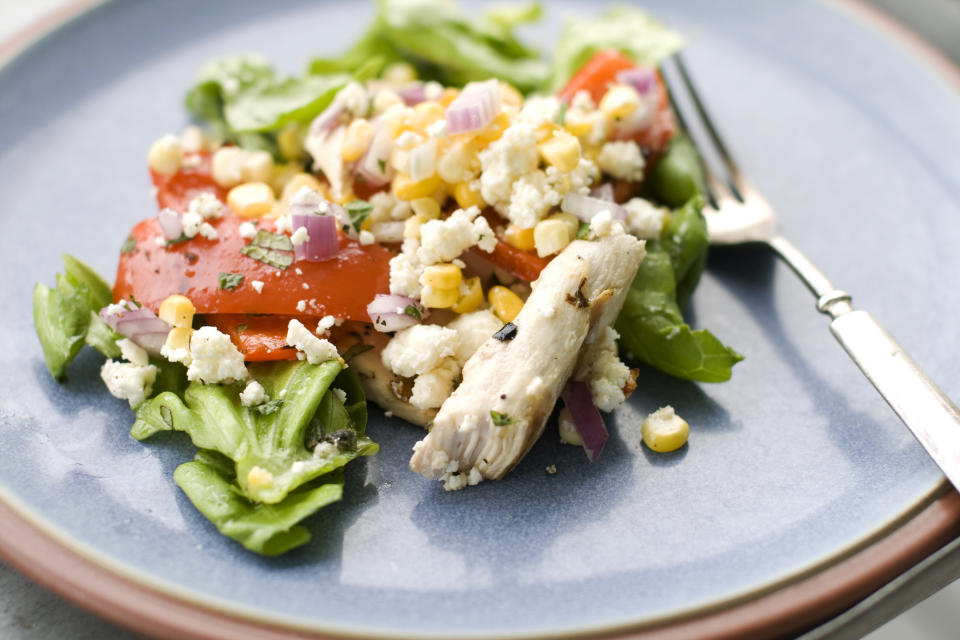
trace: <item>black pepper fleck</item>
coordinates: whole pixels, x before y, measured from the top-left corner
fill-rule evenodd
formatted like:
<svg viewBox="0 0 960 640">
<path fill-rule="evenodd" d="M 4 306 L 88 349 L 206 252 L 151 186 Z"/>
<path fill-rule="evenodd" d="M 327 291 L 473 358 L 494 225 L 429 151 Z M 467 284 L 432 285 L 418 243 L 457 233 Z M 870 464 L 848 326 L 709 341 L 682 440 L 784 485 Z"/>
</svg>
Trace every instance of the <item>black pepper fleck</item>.
<svg viewBox="0 0 960 640">
<path fill-rule="evenodd" d="M 518 327 L 510 321 L 492 336 L 502 342 L 509 341 L 516 337 L 518 331 Z"/>
</svg>

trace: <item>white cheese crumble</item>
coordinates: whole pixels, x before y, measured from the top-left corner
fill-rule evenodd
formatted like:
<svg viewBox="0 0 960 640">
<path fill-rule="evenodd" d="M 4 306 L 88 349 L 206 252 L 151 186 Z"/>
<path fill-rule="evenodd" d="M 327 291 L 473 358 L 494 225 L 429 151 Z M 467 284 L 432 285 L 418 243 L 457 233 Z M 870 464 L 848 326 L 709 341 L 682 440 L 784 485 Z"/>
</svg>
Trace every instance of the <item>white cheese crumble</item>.
<svg viewBox="0 0 960 640">
<path fill-rule="evenodd" d="M 218 218 L 222 215 L 224 206 L 222 202 L 211 193 L 204 192 L 198 195 L 191 200 L 188 206 L 188 213 L 195 213 L 206 219 Z"/>
<path fill-rule="evenodd" d="M 461 367 L 486 340 L 490 338 L 503 327 L 503 322 L 490 310 L 486 309 L 460 315 L 446 326 L 448 328 L 456 331 L 458 335 L 458 342 L 454 352 L 454 356 Z"/>
<path fill-rule="evenodd" d="M 305 226 L 300 226 L 292 233 L 291 238 L 291 242 L 295 247 L 303 244 L 309 240 L 309 235 L 307 230 Z"/>
<path fill-rule="evenodd" d="M 635 141 L 611 141 L 604 144 L 597 158 L 597 164 L 603 171 L 616 178 L 638 182 L 642 180 L 644 176 L 645 161 L 639 146 Z"/>
<path fill-rule="evenodd" d="M 282 215 L 277 217 L 274 221 L 274 226 L 277 233 L 292 232 L 292 217 L 289 215 Z"/>
<path fill-rule="evenodd" d="M 629 231 L 640 238 L 653 239 L 659 238 L 664 224 L 666 209 L 656 206 L 648 200 L 639 197 L 628 200 L 623 206 L 627 213 L 627 226 Z"/>
<path fill-rule="evenodd" d="M 218 233 L 216 229 L 208 222 L 205 221 L 200 224 L 198 231 L 199 235 L 207 239 L 212 240 L 216 240 L 218 237 Z"/>
<path fill-rule="evenodd" d="M 311 364 L 319 364 L 329 360 L 340 359 L 337 350 L 329 341 L 319 338 L 311 332 L 299 321 L 295 319 L 290 319 L 286 340 L 287 344 L 294 347 L 298 350 L 298 358 L 305 359 Z"/>
<path fill-rule="evenodd" d="M 350 82 L 337 94 L 336 99 L 342 102 L 347 110 L 355 117 L 364 117 L 367 115 L 371 105 L 370 97 L 366 89 L 359 82 Z"/>
<path fill-rule="evenodd" d="M 204 221 L 202 216 L 198 213 L 189 211 L 182 215 L 181 219 L 183 235 L 189 238 L 193 238 L 198 234 L 200 226 Z"/>
<path fill-rule="evenodd" d="M 423 409 L 439 408 L 452 392 L 454 380 L 460 374 L 460 365 L 452 358 L 444 358 L 437 366 L 415 378 L 409 402 L 415 407 Z"/>
<path fill-rule="evenodd" d="M 487 252 L 492 252 L 496 245 L 496 238 L 486 219 L 479 215 L 480 211 L 476 206 L 465 209 L 458 209 L 445 219 L 430 220 L 423 224 L 420 230 L 420 241 L 421 245 L 417 251 L 417 259 L 424 265 L 447 262 L 452 260 L 474 245 Z"/>
<path fill-rule="evenodd" d="M 190 349 L 191 361 L 187 371 L 187 377 L 189 381 L 199 380 L 205 383 L 216 383 L 228 381 L 236 381 L 246 379 L 248 374 L 244 364 L 243 354 L 237 349 L 227 335 L 210 326 L 205 326 L 193 332 L 190 342 Z"/>
<path fill-rule="evenodd" d="M 256 224 L 250 221 L 239 224 L 239 233 L 241 237 L 245 239 L 249 239 L 253 238 L 256 234 L 257 230 Z"/>
<path fill-rule="evenodd" d="M 257 280 L 252 280 L 250 283 L 253 288 L 255 289 L 258 294 L 262 293 L 265 283 L 261 281 Z"/>
<path fill-rule="evenodd" d="M 267 402 L 269 398 L 265 391 L 264 387 L 256 380 L 251 380 L 239 395 L 242 405 L 246 407 L 253 407 Z"/>
<path fill-rule="evenodd" d="M 337 324 L 337 319 L 331 315 L 327 315 L 322 318 L 319 322 L 316 330 L 318 334 L 327 332 L 331 328 Z"/>
<path fill-rule="evenodd" d="M 505 211 L 510 199 L 513 184 L 516 180 L 537 168 L 539 157 L 536 146 L 537 140 L 536 126 L 522 121 L 513 124 L 505 130 L 502 136 L 479 154 L 482 170 L 480 177 L 480 191 L 484 200 L 498 209 Z"/>
<path fill-rule="evenodd" d="M 447 125 L 445 119 L 441 119 L 432 123 L 426 127 L 427 134 L 432 138 L 447 137 Z"/>
<path fill-rule="evenodd" d="M 145 349 L 128 338 L 121 338 L 115 342 L 120 349 L 122 358 L 133 364 L 140 366 L 146 366 L 149 364 L 148 355 Z"/>
<path fill-rule="evenodd" d="M 301 312 L 305 311 L 307 303 L 306 299 L 302 299 L 297 301 L 296 307 L 297 311 Z"/>
<path fill-rule="evenodd" d="M 618 358 L 616 341 L 619 335 L 613 328 L 608 326 L 593 344 L 588 346 L 580 358 L 574 378 L 588 383 L 594 404 L 602 411 L 610 412 L 627 398 L 624 389 L 629 390 L 635 384 L 630 369 Z"/>
<path fill-rule="evenodd" d="M 397 333 L 385 347 L 381 355 L 384 365 L 398 375 L 409 377 L 426 373 L 439 365 L 440 361 L 455 354 L 459 338 L 457 331 L 437 325 L 415 325 Z"/>
<path fill-rule="evenodd" d="M 125 363 L 114 360 L 108 360 L 101 367 L 100 374 L 110 394 L 117 398 L 127 400 L 132 409 L 145 401 L 152 391 L 152 386 L 156 379 L 157 369 L 153 364 L 144 366 L 133 363 Z"/>
<path fill-rule="evenodd" d="M 359 243 L 364 246 L 373 245 L 376 241 L 374 234 L 367 230 L 360 230 L 358 237 Z"/>
</svg>

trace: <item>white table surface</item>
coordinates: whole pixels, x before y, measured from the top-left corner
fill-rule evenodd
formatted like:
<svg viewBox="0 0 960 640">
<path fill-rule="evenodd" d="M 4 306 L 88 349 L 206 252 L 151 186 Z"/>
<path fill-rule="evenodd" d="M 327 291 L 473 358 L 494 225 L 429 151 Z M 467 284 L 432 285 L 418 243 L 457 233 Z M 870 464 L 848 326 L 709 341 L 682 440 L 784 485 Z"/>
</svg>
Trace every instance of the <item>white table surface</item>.
<svg viewBox="0 0 960 640">
<path fill-rule="evenodd" d="M 0 638 L 7 640 L 67 639 L 72 640 L 135 640 L 142 637 L 117 627 L 70 603 L 32 582 L 0 560 Z M 868 640 L 942 640 L 960 637 L 960 582 L 955 582 L 867 635 Z M 870 0 L 877 6 L 909 25 L 960 64 L 960 0 Z M 49 13 L 67 4 L 71 0 L 0 0 L 0 43 Z"/>
</svg>

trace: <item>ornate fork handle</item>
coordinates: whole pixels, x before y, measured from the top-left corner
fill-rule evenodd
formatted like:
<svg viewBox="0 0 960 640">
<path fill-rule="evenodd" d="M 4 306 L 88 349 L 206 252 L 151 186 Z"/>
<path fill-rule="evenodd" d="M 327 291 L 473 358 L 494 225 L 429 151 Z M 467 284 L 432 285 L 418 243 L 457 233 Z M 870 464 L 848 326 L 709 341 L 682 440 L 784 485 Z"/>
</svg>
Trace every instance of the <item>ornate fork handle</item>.
<svg viewBox="0 0 960 640">
<path fill-rule="evenodd" d="M 767 240 L 768 244 L 804 282 L 817 298 L 817 309 L 831 317 L 830 330 L 848 354 L 917 439 L 955 487 L 960 488 L 960 411 L 884 328 L 867 311 L 853 309 L 850 294 L 835 287 L 792 243 L 779 235 Z"/>
</svg>

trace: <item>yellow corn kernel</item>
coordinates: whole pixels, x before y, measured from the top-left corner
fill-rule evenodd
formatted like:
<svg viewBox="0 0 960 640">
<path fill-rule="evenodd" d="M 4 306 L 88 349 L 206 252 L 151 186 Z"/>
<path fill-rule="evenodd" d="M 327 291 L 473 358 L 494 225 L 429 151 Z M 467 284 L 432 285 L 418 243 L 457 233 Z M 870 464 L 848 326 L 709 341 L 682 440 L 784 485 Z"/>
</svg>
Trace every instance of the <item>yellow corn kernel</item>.
<svg viewBox="0 0 960 640">
<path fill-rule="evenodd" d="M 542 142 L 547 140 L 557 133 L 564 130 L 557 124 L 553 122 L 547 122 L 542 124 L 537 128 L 536 133 L 538 142 Z"/>
<path fill-rule="evenodd" d="M 538 222 L 534 229 L 534 242 L 538 256 L 544 257 L 558 253 L 564 249 L 571 241 L 568 229 L 568 225 L 562 220 L 552 220 L 549 219 Z"/>
<path fill-rule="evenodd" d="M 513 86 L 505 82 L 501 81 L 498 83 L 500 98 L 502 103 L 515 107 L 519 109 L 523 106 L 523 97 Z"/>
<path fill-rule="evenodd" d="M 165 175 L 170 176 L 178 172 L 180 168 L 182 160 L 182 152 L 180 140 L 175 136 L 168 134 L 155 141 L 151 146 L 148 152 L 148 164 L 150 169 L 158 173 Z"/>
<path fill-rule="evenodd" d="M 280 130 L 277 136 L 277 142 L 280 153 L 285 160 L 292 161 L 299 161 L 304 155 L 305 148 L 303 144 L 306 132 L 304 126 L 298 123 L 290 123 Z"/>
<path fill-rule="evenodd" d="M 459 90 L 452 88 L 445 88 L 441 96 L 438 101 L 442 106 L 447 107 L 454 101 L 459 94 Z"/>
<path fill-rule="evenodd" d="M 504 322 L 512 322 L 520 312 L 524 304 L 521 298 L 515 293 L 506 287 L 497 284 L 488 291 L 488 300 L 495 314 Z"/>
<path fill-rule="evenodd" d="M 227 204 L 234 213 L 241 217 L 260 217 L 271 212 L 276 202 L 272 189 L 267 184 L 260 182 L 249 182 L 234 187 L 228 192 Z"/>
<path fill-rule="evenodd" d="M 473 277 L 466 280 L 464 284 L 466 288 L 467 292 L 459 297 L 458 301 L 452 308 L 453 311 L 460 314 L 469 313 L 477 309 L 483 301 L 483 294 L 481 282 L 479 277 Z"/>
<path fill-rule="evenodd" d="M 274 485 L 274 478 L 273 474 L 259 466 L 254 466 L 249 471 L 247 475 L 247 483 L 251 486 L 257 488 L 268 488 Z"/>
<path fill-rule="evenodd" d="M 195 153 L 204 151 L 210 148 L 210 140 L 204 130 L 195 125 L 189 125 L 181 132 L 180 139 L 181 150 L 186 153 Z"/>
<path fill-rule="evenodd" d="M 166 298 L 160 305 L 158 315 L 159 317 L 174 327 L 191 327 L 196 308 L 188 297 L 178 294 L 174 294 Z"/>
<path fill-rule="evenodd" d="M 415 69 L 409 64 L 405 62 L 397 62 L 387 66 L 384 70 L 382 75 L 382 79 L 389 84 L 400 85 L 412 82 L 417 79 L 417 74 Z"/>
<path fill-rule="evenodd" d="M 270 152 L 259 150 L 247 153 L 243 160 L 241 168 L 242 182 L 267 182 L 271 181 L 274 169 L 274 163 Z"/>
<path fill-rule="evenodd" d="M 438 264 L 426 266 L 420 279 L 421 284 L 432 288 L 438 290 L 455 288 L 459 286 L 463 279 L 461 269 L 457 265 L 446 263 L 448 264 Z"/>
<path fill-rule="evenodd" d="M 487 206 L 479 190 L 474 188 L 471 181 L 464 181 L 457 184 L 454 189 L 454 197 L 459 207 L 465 209 L 474 206 L 482 209 Z"/>
<path fill-rule="evenodd" d="M 419 133 L 424 133 L 427 126 L 441 119 L 445 118 L 445 110 L 443 106 L 436 102 L 426 101 L 418 104 L 413 107 L 413 113 L 410 122 L 411 129 Z"/>
<path fill-rule="evenodd" d="M 425 287 L 421 293 L 421 302 L 425 307 L 432 308 L 448 308 L 452 307 L 458 302 L 459 294 L 459 289 L 456 287 L 449 289 L 434 289 L 431 287 Z"/>
<path fill-rule="evenodd" d="M 190 343 L 194 330 L 189 327 L 174 327 L 169 332 L 166 339 L 165 344 L 170 350 L 183 349 L 189 351 L 190 347 Z"/>
<path fill-rule="evenodd" d="M 571 134 L 579 138 L 587 135 L 593 130 L 593 123 L 588 118 L 578 117 L 568 112 L 568 114 L 565 119 L 564 128 Z"/>
<path fill-rule="evenodd" d="M 407 201 L 429 197 L 441 186 L 441 180 L 436 174 L 419 181 L 413 181 L 408 174 L 397 173 L 392 182 L 391 187 L 393 194 L 397 199 Z"/>
<path fill-rule="evenodd" d="M 675 413 L 674 409 L 668 405 L 648 415 L 641 424 L 641 433 L 642 441 L 651 449 L 658 452 L 669 452 L 680 448 L 687 442 L 689 435 L 689 424 Z"/>
<path fill-rule="evenodd" d="M 479 145 L 472 140 L 458 140 L 447 145 L 438 153 L 436 168 L 438 175 L 446 182 L 452 184 L 474 179 L 480 171 L 481 165 L 479 158 Z"/>
<path fill-rule="evenodd" d="M 568 229 L 570 240 L 575 239 L 580 226 L 580 220 L 574 215 L 567 213 L 556 213 L 545 218 L 548 220 L 559 220 L 566 224 Z"/>
<path fill-rule="evenodd" d="M 505 113 L 500 111 L 489 125 L 475 134 L 472 138 L 482 146 L 487 145 L 500 138 L 505 130 L 510 126 L 510 117 Z"/>
<path fill-rule="evenodd" d="M 516 248 L 527 251 L 531 250 L 535 247 L 534 232 L 534 228 L 523 229 L 511 223 L 506 228 L 504 232 L 504 239 L 507 243 Z"/>
<path fill-rule="evenodd" d="M 234 146 L 224 146 L 216 150 L 213 154 L 211 162 L 211 172 L 213 180 L 221 187 L 230 188 L 242 183 L 242 166 L 247 152 Z"/>
<path fill-rule="evenodd" d="M 398 103 L 388 108 L 382 115 L 382 121 L 391 138 L 396 138 L 409 126 L 409 122 L 413 110 L 403 104 Z"/>
<path fill-rule="evenodd" d="M 369 147 L 373 139 L 374 133 L 374 127 L 368 120 L 361 118 L 357 118 L 352 121 L 346 130 L 341 145 L 341 156 L 344 161 L 350 162 L 357 160 L 364 154 Z"/>
<path fill-rule="evenodd" d="M 403 238 L 419 238 L 420 230 L 424 222 L 417 216 L 411 216 L 404 221 L 404 227 Z M 365 221 L 369 220 L 369 216 Z"/>
<path fill-rule="evenodd" d="M 440 204 L 432 197 L 420 198 L 413 200 L 410 204 L 415 215 L 423 222 L 433 219 L 439 218 L 441 214 Z"/>
<path fill-rule="evenodd" d="M 553 136 L 538 145 L 538 150 L 545 161 L 562 172 L 570 172 L 578 166 L 581 158 L 581 147 L 579 139 L 566 132 L 556 132 Z"/>
<path fill-rule="evenodd" d="M 598 106 L 599 111 L 609 118 L 615 120 L 621 120 L 632 114 L 641 105 L 641 99 L 639 93 L 633 88 L 627 85 L 619 84 L 612 87 L 605 93 Z"/>
</svg>

